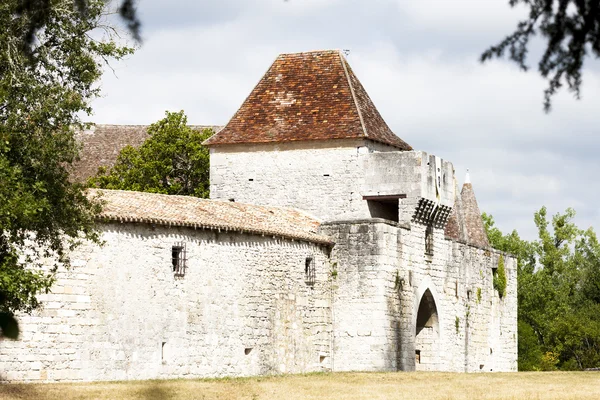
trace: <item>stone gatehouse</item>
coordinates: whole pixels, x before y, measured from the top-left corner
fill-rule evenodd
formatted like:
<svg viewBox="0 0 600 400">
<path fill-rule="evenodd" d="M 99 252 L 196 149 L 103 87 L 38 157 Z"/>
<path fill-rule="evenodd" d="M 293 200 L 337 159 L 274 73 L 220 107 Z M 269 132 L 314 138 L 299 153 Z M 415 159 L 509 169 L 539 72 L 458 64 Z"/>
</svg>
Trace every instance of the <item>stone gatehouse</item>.
<svg viewBox="0 0 600 400">
<path fill-rule="evenodd" d="M 59 272 L 51 293 L 40 295 L 44 307 L 30 315 L 20 315 L 22 334 L 20 341 L 3 341 L 0 350 L 0 379 L 10 381 L 107 380 L 231 376 L 318 371 L 515 371 L 517 366 L 517 332 L 516 259 L 490 249 L 471 182 L 467 179 L 460 192 L 452 163 L 411 147 L 389 129 L 341 53 L 335 50 L 280 55 L 226 126 L 204 143 L 210 147 L 211 200 L 112 190 L 91 190 L 89 196 L 100 196 L 106 205 L 99 225 L 104 245 L 85 244 L 73 253 L 73 269 Z M 102 126 L 83 134 L 84 160 L 100 164 L 99 157 L 89 157 L 99 147 L 107 149 L 103 134 L 127 131 L 128 127 Z M 491 282 L 503 263 L 507 280 L 506 294 L 501 298 Z M 135 136 L 143 139 L 144 127 L 132 127 Z M 89 164 L 78 169 L 89 171 Z"/>
</svg>

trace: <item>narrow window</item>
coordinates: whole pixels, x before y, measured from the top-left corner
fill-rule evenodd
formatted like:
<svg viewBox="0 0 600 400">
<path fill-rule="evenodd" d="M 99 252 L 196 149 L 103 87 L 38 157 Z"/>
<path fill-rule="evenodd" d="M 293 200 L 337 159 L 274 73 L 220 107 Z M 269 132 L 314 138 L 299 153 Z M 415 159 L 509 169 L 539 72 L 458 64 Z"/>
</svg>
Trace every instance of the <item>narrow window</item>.
<svg viewBox="0 0 600 400">
<path fill-rule="evenodd" d="M 433 226 L 431 225 L 427 225 L 425 233 L 425 254 L 429 255 L 433 255 L 434 240 L 433 239 Z"/>
<path fill-rule="evenodd" d="M 175 276 L 185 276 L 187 258 L 186 257 L 186 248 L 185 243 L 181 242 L 182 243 L 176 243 L 172 248 L 172 266 Z"/>
<path fill-rule="evenodd" d="M 306 257 L 305 262 L 305 280 L 306 284 L 311 286 L 314 285 L 316 277 L 315 265 L 314 258 L 312 257 Z"/>
</svg>

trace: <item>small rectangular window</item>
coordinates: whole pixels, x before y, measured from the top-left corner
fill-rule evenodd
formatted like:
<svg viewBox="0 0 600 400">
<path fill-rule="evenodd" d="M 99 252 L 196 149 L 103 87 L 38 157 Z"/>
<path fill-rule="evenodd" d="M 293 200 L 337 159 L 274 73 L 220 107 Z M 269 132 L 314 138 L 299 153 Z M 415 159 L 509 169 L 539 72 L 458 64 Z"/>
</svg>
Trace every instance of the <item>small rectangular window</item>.
<svg viewBox="0 0 600 400">
<path fill-rule="evenodd" d="M 186 271 L 186 264 L 187 260 L 186 255 L 186 248 L 185 243 L 181 242 L 182 243 L 176 243 L 172 248 L 172 266 L 175 276 L 184 276 Z"/>
<path fill-rule="evenodd" d="M 312 257 L 307 257 L 305 260 L 305 280 L 306 284 L 311 286 L 314 285 L 316 279 L 316 275 L 314 258 Z"/>
</svg>

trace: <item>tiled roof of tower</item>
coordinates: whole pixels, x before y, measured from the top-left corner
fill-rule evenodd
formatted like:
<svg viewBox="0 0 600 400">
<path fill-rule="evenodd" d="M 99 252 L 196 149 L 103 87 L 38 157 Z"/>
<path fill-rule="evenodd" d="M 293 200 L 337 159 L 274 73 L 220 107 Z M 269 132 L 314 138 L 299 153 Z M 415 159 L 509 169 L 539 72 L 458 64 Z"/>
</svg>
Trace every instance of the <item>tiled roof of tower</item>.
<svg viewBox="0 0 600 400">
<path fill-rule="evenodd" d="M 160 225 L 192 227 L 199 229 L 208 229 L 244 232 L 252 234 L 275 236 L 324 244 L 332 244 L 331 238 L 317 233 L 320 224 L 319 220 L 297 209 L 253 205 L 226 201 L 203 199 L 193 197 L 117 190 L 95 189 L 88 189 L 88 196 L 94 198 L 98 196 L 104 202 L 101 219 L 109 221 L 151 223 Z"/>
<path fill-rule="evenodd" d="M 401 150 L 412 150 L 411 146 L 395 135 L 390 129 L 383 119 L 340 51 L 331 50 L 279 55 L 224 129 L 204 142 L 208 145 L 247 143 L 257 143 L 356 138 L 364 138 L 394 146 Z"/>
<path fill-rule="evenodd" d="M 485 248 L 489 247 L 489 243 L 480 212 L 471 183 L 464 183 L 461 193 L 461 199 L 462 217 L 466 234 L 467 244 L 473 245 L 481 248 Z"/>
<path fill-rule="evenodd" d="M 454 203 L 453 208 L 447 222 L 445 229 L 445 237 L 459 242 L 466 243 L 466 235 L 464 225 L 462 205 L 461 197 L 458 190 L 458 186 L 455 182 L 455 194 L 456 194 Z"/>
<path fill-rule="evenodd" d="M 128 145 L 135 147 L 139 147 L 148 137 L 147 131 L 148 125 L 113 125 L 95 124 L 90 129 L 77 132 L 76 137 L 81 146 L 80 156 L 80 160 L 73 163 L 70 176 L 73 181 L 78 182 L 83 182 L 97 173 L 99 167 L 105 167 L 109 168 L 114 165 L 121 150 Z M 192 129 L 201 129 L 210 128 L 218 132 L 223 126 L 214 126 L 192 125 Z"/>
</svg>

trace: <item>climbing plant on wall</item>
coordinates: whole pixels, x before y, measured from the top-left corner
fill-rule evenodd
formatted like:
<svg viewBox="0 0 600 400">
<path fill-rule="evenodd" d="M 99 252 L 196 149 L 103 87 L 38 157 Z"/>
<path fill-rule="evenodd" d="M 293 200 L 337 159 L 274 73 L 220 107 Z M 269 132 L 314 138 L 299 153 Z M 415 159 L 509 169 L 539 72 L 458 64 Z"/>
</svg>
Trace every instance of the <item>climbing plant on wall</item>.
<svg viewBox="0 0 600 400">
<path fill-rule="evenodd" d="M 505 268 L 504 263 L 504 256 L 500 255 L 498 263 L 498 267 L 493 277 L 493 285 L 494 289 L 498 291 L 500 298 L 504 297 L 506 293 L 507 281 Z"/>
</svg>

